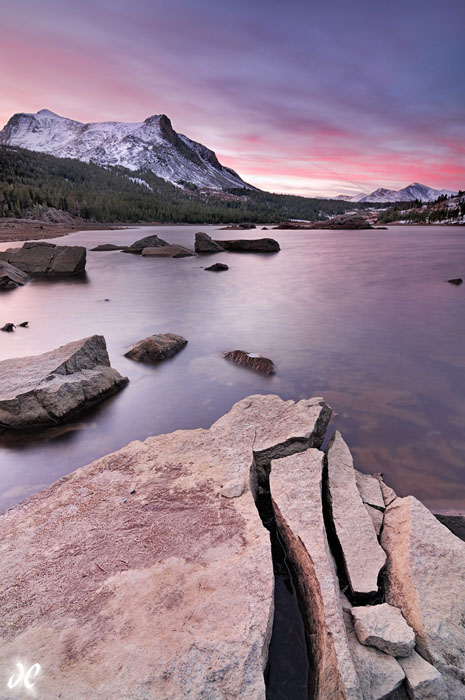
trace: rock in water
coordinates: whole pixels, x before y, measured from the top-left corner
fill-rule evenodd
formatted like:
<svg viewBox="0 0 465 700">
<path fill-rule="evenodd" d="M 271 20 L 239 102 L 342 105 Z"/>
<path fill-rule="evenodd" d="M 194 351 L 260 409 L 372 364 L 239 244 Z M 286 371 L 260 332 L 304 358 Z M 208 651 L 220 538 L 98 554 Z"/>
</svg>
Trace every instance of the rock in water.
<svg viewBox="0 0 465 700">
<path fill-rule="evenodd" d="M 260 239 L 253 239 L 251 240 L 243 239 L 220 241 L 214 241 L 218 244 L 221 245 L 223 249 L 231 251 L 246 252 L 279 252 L 280 248 L 279 243 L 275 240 L 271 238 L 264 238 Z"/>
<path fill-rule="evenodd" d="M 250 353 L 240 350 L 234 350 L 224 354 L 225 359 L 230 360 L 241 366 L 251 369 L 264 374 L 271 375 L 275 370 L 274 365 L 271 359 L 264 357 L 257 353 Z"/>
<path fill-rule="evenodd" d="M 406 682 L 409 693 L 409 697 L 413 700 L 448 700 L 449 696 L 443 678 L 437 669 L 426 661 L 413 650 L 410 656 L 398 659 L 406 677 Z"/>
<path fill-rule="evenodd" d="M 449 283 L 453 285 L 458 286 L 462 284 L 463 283 L 463 279 L 461 278 L 452 278 L 454 279 L 449 279 L 448 282 Z"/>
<path fill-rule="evenodd" d="M 15 324 L 11 323 L 6 323 L 0 330 L 4 332 L 13 332 L 16 327 Z"/>
<path fill-rule="evenodd" d="M 138 254 L 142 254 L 142 251 L 146 248 L 152 248 L 157 247 L 168 246 L 169 244 L 154 234 L 155 235 L 150 235 L 137 240 L 129 246 L 124 248 L 122 252 L 129 253 Z"/>
<path fill-rule="evenodd" d="M 215 253 L 225 251 L 220 242 L 215 241 L 207 234 L 202 232 L 198 232 L 195 236 L 195 253 Z"/>
<path fill-rule="evenodd" d="M 74 472 L 0 516 L 0 577 L 1 623 L 0 666 L 5 675 L 17 658 L 40 662 L 44 671 L 34 687 L 38 698 L 73 700 L 180 700 L 219 699 L 265 700 L 264 671 L 272 626 L 274 581 L 269 535 L 259 517 L 249 485 L 251 463 L 256 450 L 269 457 L 311 445 L 313 436 L 323 434 L 330 415 L 321 401 L 283 401 L 276 395 L 244 398 L 208 430 L 179 431 L 135 442 Z M 236 498 L 221 497 L 222 487 L 232 480 L 243 480 L 244 492 Z"/>
<path fill-rule="evenodd" d="M 96 335 L 70 343 L 55 350 L 36 356 L 10 359 L 0 362 L 0 425 L 15 429 L 44 426 L 63 422 L 71 416 L 114 393 L 128 382 L 127 378 L 121 376 L 115 369 L 111 368 L 104 337 Z"/>
<path fill-rule="evenodd" d="M 386 556 L 378 541 L 371 517 L 367 512 L 357 487 L 352 457 L 349 450 L 340 433 L 336 432 L 327 453 L 328 495 L 335 532 L 342 551 L 345 569 L 352 592 L 356 596 L 370 596 L 378 592 L 378 576 L 386 561 Z"/>
<path fill-rule="evenodd" d="M 148 257 L 164 257 L 179 258 L 193 256 L 194 254 L 192 251 L 182 246 L 176 245 L 164 245 L 166 246 L 150 247 L 144 248 L 142 251 L 142 255 Z"/>
<path fill-rule="evenodd" d="M 449 697 L 454 700 L 465 700 L 465 585 L 465 544 L 440 523 L 430 511 L 415 498 L 396 498 L 386 510 L 381 542 L 388 556 L 386 595 L 387 602 L 401 609 L 406 620 L 416 633 L 417 649 L 423 658 L 433 664 L 442 674 L 448 688 Z"/>
<path fill-rule="evenodd" d="M 144 362 L 158 362 L 173 356 L 181 350 L 186 345 L 188 341 L 182 336 L 170 333 L 164 334 L 156 334 L 148 337 L 140 341 L 124 354 L 126 358 Z"/>
<path fill-rule="evenodd" d="M 228 265 L 227 265 L 223 263 L 215 263 L 209 267 L 205 268 L 205 271 L 214 271 L 216 272 L 221 271 L 225 271 L 229 269 Z"/>
<path fill-rule="evenodd" d="M 109 243 L 103 243 L 105 244 L 100 244 L 95 247 L 90 250 L 92 251 L 109 251 L 126 250 L 127 246 L 123 246 Z"/>
<path fill-rule="evenodd" d="M 365 645 L 374 647 L 392 656 L 399 657 L 407 657 L 415 647 L 415 635 L 412 629 L 407 623 L 400 610 L 388 604 L 384 603 L 379 605 L 355 606 L 351 608 L 355 631 L 360 642 Z"/>
<path fill-rule="evenodd" d="M 86 248 L 79 246 L 64 246 L 52 244 L 47 242 L 33 241 L 25 243 L 21 248 L 12 248 L 0 253 L 0 259 L 10 263 L 24 272 L 33 276 L 49 275 L 66 276 L 80 273 L 85 270 L 86 260 Z"/>
<path fill-rule="evenodd" d="M 30 277 L 21 270 L 6 262 L 0 262 L 0 290 L 8 290 L 16 288 L 18 286 L 22 286 L 29 281 Z"/>
</svg>

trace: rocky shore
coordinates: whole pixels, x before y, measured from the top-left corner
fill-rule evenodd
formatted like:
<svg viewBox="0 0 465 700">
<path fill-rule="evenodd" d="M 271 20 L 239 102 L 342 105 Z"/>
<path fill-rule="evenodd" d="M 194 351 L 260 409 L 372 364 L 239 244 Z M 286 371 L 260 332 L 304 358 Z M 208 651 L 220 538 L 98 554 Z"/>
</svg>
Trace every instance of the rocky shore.
<svg viewBox="0 0 465 700">
<path fill-rule="evenodd" d="M 245 397 L 207 430 L 180 431 L 135 442 L 72 473 L 0 516 L 1 579 L 0 666 L 8 669 L 12 659 L 26 658 L 43 666 L 35 686 L 40 697 L 106 700 L 115 698 L 168 700 L 241 698 L 264 700 L 266 692 L 264 677 L 273 622 L 274 600 L 273 558 L 262 505 L 269 502 L 270 516 L 286 550 L 300 598 L 311 676 L 308 696 L 320 700 L 465 699 L 465 612 L 465 545 L 414 497 L 398 498 L 379 475 L 365 475 L 355 470 L 349 450 L 338 432 L 322 452 L 332 411 L 320 397 L 293 403 L 273 395 Z"/>
</svg>

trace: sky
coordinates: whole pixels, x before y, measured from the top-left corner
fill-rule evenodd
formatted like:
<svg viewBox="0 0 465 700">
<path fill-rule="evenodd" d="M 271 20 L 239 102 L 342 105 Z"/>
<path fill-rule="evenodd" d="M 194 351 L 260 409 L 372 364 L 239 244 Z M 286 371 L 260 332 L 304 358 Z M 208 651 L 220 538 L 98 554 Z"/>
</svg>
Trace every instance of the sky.
<svg viewBox="0 0 465 700">
<path fill-rule="evenodd" d="M 0 126 L 16 112 L 35 112 L 43 108 L 80 121 L 141 121 L 152 114 L 168 114 L 175 130 L 214 149 L 222 163 L 237 170 L 246 181 L 268 191 L 330 196 L 371 191 L 380 186 L 396 189 L 416 181 L 438 188 L 465 189 L 465 0 L 249 0 L 11 0 L 0 0 Z"/>
</svg>

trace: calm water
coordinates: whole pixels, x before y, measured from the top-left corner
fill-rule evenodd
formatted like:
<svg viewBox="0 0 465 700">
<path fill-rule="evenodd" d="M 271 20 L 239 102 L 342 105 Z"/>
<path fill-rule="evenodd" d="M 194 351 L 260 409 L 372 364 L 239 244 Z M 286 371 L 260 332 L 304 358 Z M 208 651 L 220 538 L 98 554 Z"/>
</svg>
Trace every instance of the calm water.
<svg viewBox="0 0 465 700">
<path fill-rule="evenodd" d="M 236 401 L 251 393 L 277 393 L 287 399 L 323 395 L 338 414 L 337 423 L 352 448 L 358 466 L 365 471 L 383 471 L 399 495 L 413 493 L 431 507 L 444 510 L 465 510 L 465 285 L 456 288 L 444 282 L 450 277 L 465 276 L 465 228 L 448 227 L 391 228 L 387 231 L 272 231 L 282 246 L 280 254 L 266 255 L 224 253 L 207 259 L 227 262 L 231 269 L 224 273 L 204 273 L 205 257 L 174 260 L 150 259 L 114 252 L 88 252 L 87 280 L 37 281 L 1 296 L 1 323 L 28 320 L 31 328 L 0 335 L 0 359 L 44 352 L 69 341 L 97 333 L 105 335 L 113 366 L 132 380 L 126 388 L 88 414 L 61 428 L 54 428 L 29 441 L 3 434 L 0 440 L 0 508 L 6 508 L 72 470 L 135 439 L 180 428 L 207 427 Z M 195 230 L 214 231 L 217 238 L 258 236 L 261 232 L 216 232 L 214 227 L 177 226 L 76 233 L 55 242 L 93 246 L 101 241 L 125 244 L 153 232 L 170 241 L 192 247 Z M 123 354 L 131 344 L 152 333 L 169 331 L 183 335 L 190 341 L 181 353 L 156 368 L 127 360 Z M 238 348 L 261 353 L 276 361 L 277 375 L 265 378 L 223 360 L 221 352 Z"/>
</svg>

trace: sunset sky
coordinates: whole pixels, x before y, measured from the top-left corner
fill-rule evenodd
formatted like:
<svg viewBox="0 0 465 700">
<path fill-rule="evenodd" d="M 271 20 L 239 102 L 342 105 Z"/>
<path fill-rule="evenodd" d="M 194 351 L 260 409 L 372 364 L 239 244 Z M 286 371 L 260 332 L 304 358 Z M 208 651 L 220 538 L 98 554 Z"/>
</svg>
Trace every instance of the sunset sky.
<svg viewBox="0 0 465 700">
<path fill-rule="evenodd" d="M 0 43 L 0 122 L 2 126 L 13 113 L 47 109 L 81 121 L 140 121 L 153 114 L 167 113 L 176 130 L 214 149 L 222 162 L 238 171 L 244 179 L 266 190 L 314 195 L 354 194 L 381 186 L 397 189 L 415 180 L 437 188 L 465 189 L 465 0 L 300 0 L 58 0 L 0 0 L 2 35 Z"/>
</svg>

